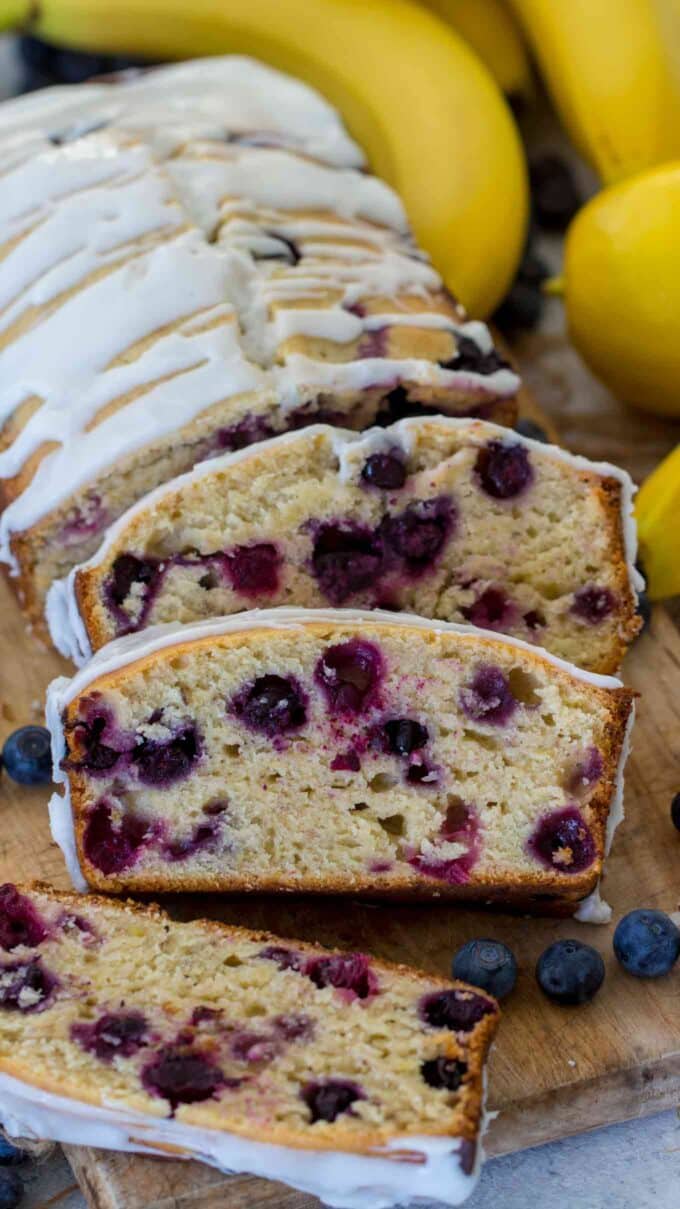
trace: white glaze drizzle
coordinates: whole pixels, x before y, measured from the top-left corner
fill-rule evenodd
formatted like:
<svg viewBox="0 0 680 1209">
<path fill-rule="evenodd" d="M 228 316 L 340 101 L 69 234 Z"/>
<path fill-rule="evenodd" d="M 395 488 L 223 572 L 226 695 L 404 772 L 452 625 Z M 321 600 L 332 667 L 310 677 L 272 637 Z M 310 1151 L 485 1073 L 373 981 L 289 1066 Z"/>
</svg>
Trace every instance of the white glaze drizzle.
<svg viewBox="0 0 680 1209">
<path fill-rule="evenodd" d="M 461 1204 L 473 1190 L 479 1174 L 479 1161 L 471 1174 L 464 1173 L 459 1161 L 460 1138 L 416 1135 L 392 1138 L 382 1149 L 362 1154 L 286 1147 L 242 1138 L 237 1135 L 144 1114 L 111 1104 L 100 1107 L 55 1094 L 0 1073 L 0 1120 L 9 1135 L 16 1138 L 48 1139 L 64 1143 L 167 1156 L 170 1147 L 174 1158 L 195 1158 L 226 1172 L 251 1174 L 282 1182 L 315 1196 L 336 1209 L 385 1209 L 398 1204 L 436 1202 L 453 1206 Z"/>
<path fill-rule="evenodd" d="M 617 479 L 621 486 L 621 522 L 630 586 L 634 597 L 638 586 L 635 567 L 637 540 L 632 501 L 635 488 L 630 476 L 623 470 L 607 463 L 594 463 L 555 446 L 529 439 L 488 422 L 463 418 L 437 416 L 425 419 L 407 418 L 386 428 L 376 428 L 360 433 L 318 425 L 287 433 L 250 447 L 203 462 L 185 474 L 161 485 L 133 506 L 109 528 L 100 548 L 86 563 L 74 568 L 64 580 L 57 581 L 51 586 L 46 603 L 46 615 L 53 643 L 61 653 L 80 665 L 92 656 L 91 646 L 77 603 L 74 580 L 79 571 L 88 570 L 105 562 L 109 553 L 135 518 L 161 505 L 166 498 L 189 487 L 203 478 L 226 471 L 251 456 L 265 456 L 288 444 L 308 444 L 323 436 L 329 441 L 339 462 L 338 473 L 340 483 L 352 481 L 356 474 L 356 466 L 374 453 L 396 448 L 409 457 L 417 441 L 418 432 L 434 424 L 459 436 L 462 445 L 480 446 L 491 440 L 509 440 L 526 446 L 538 461 L 558 461 L 575 470 Z"/>
<path fill-rule="evenodd" d="M 6 153 L 0 191 L 0 244 L 14 240 L 0 271 L 0 420 L 28 400 L 39 404 L 9 449 L 0 455 L 0 477 L 14 477 L 46 441 L 64 446 L 43 458 L 39 471 L 5 513 L 0 526 L 0 557 L 16 570 L 10 547 L 11 535 L 30 527 L 126 453 L 173 430 L 169 418 L 186 423 L 214 402 L 250 390 L 293 409 L 326 389 L 344 395 L 405 381 L 464 392 L 478 400 L 515 393 L 519 381 L 508 369 L 485 375 L 443 369 L 427 360 L 372 357 L 333 365 L 295 354 L 265 374 L 281 342 L 294 332 L 342 342 L 389 322 L 462 331 L 485 351 L 492 345 L 486 327 L 427 309 L 429 295 L 441 288 L 440 278 L 411 244 L 401 202 L 385 184 L 353 169 L 359 158 L 331 108 L 307 88 L 244 59 L 226 59 L 164 69 L 116 87 L 101 85 L 53 90 L 0 107 L 0 146 Z M 272 243 L 269 220 L 311 243 L 299 272 L 253 258 Z M 325 148 L 333 168 L 285 150 L 227 144 L 224 126 L 242 132 L 291 131 L 290 145 L 310 156 Z M 345 310 L 370 294 L 391 297 L 401 291 L 417 296 L 425 310 L 357 318 Z M 232 334 L 191 331 L 191 316 L 231 307 Z M 93 425 L 100 407 L 142 387 L 146 392 L 104 423 Z M 330 308 L 291 309 L 283 305 L 331 289 L 341 295 Z M 43 308 L 36 321 L 2 348 L 2 336 L 33 307 Z M 54 147 L 46 135 L 73 125 L 71 140 Z M 144 339 L 150 343 L 135 358 L 121 356 Z M 362 252 L 339 241 L 349 236 L 367 243 Z M 182 372 L 181 407 L 176 379 L 150 384 Z M 110 125 L 84 134 L 86 120 Z M 216 222 L 222 223 L 217 244 L 208 244 Z M 164 327 L 183 322 L 181 332 L 163 332 Z M 243 331 L 237 335 L 235 304 Z"/>
</svg>

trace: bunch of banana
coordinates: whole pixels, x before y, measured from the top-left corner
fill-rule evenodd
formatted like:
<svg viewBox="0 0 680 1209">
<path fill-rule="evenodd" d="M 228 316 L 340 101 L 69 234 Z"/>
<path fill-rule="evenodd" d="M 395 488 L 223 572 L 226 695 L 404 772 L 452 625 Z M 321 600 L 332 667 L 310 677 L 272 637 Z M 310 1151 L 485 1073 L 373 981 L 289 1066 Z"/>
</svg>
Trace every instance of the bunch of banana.
<svg viewBox="0 0 680 1209">
<path fill-rule="evenodd" d="M 680 155 L 680 67 L 674 65 L 672 55 L 672 9 L 678 19 L 679 0 L 509 0 L 530 43 L 564 125 L 576 147 L 591 164 L 606 185 Z"/>
<path fill-rule="evenodd" d="M 515 272 L 525 236 L 527 192 L 524 156 L 512 117 L 491 75 L 467 45 L 430 12 L 408 0 L 314 0 L 313 11 L 308 0 L 40 0 L 0 0 L 0 28 L 18 24 L 48 41 L 102 53 L 134 54 L 156 60 L 230 53 L 250 54 L 317 87 L 341 112 L 350 131 L 367 152 L 372 169 L 391 183 L 403 198 L 415 234 L 451 288 L 474 315 L 486 316 L 503 296 Z"/>
<path fill-rule="evenodd" d="M 525 43 L 512 13 L 504 0 L 420 0 L 423 4 L 451 25 L 479 56 L 493 74 L 504 93 L 512 100 L 529 100 L 533 93 L 532 71 Z"/>
</svg>

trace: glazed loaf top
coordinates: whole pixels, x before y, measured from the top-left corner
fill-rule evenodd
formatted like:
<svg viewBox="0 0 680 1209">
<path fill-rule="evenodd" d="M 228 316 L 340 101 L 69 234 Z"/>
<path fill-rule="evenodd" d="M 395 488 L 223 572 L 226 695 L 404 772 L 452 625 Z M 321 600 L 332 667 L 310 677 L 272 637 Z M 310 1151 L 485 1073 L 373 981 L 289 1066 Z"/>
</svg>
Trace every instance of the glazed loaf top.
<svg viewBox="0 0 680 1209">
<path fill-rule="evenodd" d="M 182 426 L 216 403 L 241 394 L 273 395 L 290 409 L 323 390 L 358 390 L 408 377 L 429 386 L 472 391 L 482 398 L 515 394 L 518 379 L 507 367 L 468 369 L 430 359 L 386 357 L 381 333 L 402 326 L 463 335 L 482 359 L 492 348 L 485 325 L 468 322 L 445 292 L 439 277 L 412 243 L 402 204 L 386 184 L 359 170 L 363 158 L 333 110 L 309 88 L 247 59 L 230 58 L 166 68 L 122 83 L 59 88 L 6 104 L 0 111 L 3 181 L 0 215 L 0 478 L 5 481 L 0 557 L 11 563 L 10 536 L 28 529 L 128 452 Z M 334 359 L 310 353 L 310 342 L 331 342 L 342 348 L 363 340 L 361 352 Z"/>
</svg>

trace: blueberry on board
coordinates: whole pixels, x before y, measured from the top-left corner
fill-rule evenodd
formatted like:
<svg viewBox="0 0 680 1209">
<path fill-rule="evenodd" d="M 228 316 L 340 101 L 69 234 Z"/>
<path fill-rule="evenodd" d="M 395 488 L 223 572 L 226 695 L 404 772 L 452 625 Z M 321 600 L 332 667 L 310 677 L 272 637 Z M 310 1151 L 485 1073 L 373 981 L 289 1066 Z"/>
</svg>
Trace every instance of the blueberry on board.
<svg viewBox="0 0 680 1209">
<path fill-rule="evenodd" d="M 671 820 L 675 828 L 680 832 L 680 793 L 677 793 L 672 799 L 670 812 L 671 816 Z"/>
<path fill-rule="evenodd" d="M 534 218 L 539 226 L 547 230 L 564 231 L 582 205 L 582 198 L 569 166 L 560 155 L 550 152 L 546 152 L 533 158 L 529 169 Z"/>
<path fill-rule="evenodd" d="M 594 948 L 575 939 L 567 939 L 554 942 L 539 957 L 536 968 L 536 977 L 541 990 L 550 998 L 563 1005 L 574 1005 L 588 1003 L 600 988 L 605 976 L 605 967 L 601 956 Z"/>
<path fill-rule="evenodd" d="M 652 909 L 638 909 L 629 913 L 620 920 L 614 933 L 613 944 L 615 955 L 624 969 L 635 977 L 644 978 L 659 977 L 669 973 L 680 955 L 680 931 L 668 915 L 663 912 Z"/>
<path fill-rule="evenodd" d="M 502 999 L 514 989 L 517 977 L 517 964 L 513 952 L 502 942 L 490 939 L 473 939 L 462 946 L 455 954 L 452 963 L 452 976 L 482 988 L 498 999 Z"/>
<path fill-rule="evenodd" d="M 527 417 L 522 417 L 517 420 L 514 428 L 517 433 L 525 437 L 544 443 L 550 443 L 550 438 L 544 428 L 531 418 Z"/>
<path fill-rule="evenodd" d="M 20 784 L 31 786 L 49 784 L 52 779 L 52 766 L 50 744 L 50 733 L 46 728 L 34 725 L 29 725 L 18 729 L 9 736 L 4 745 L 2 752 L 2 762 L 9 777 Z"/>
<path fill-rule="evenodd" d="M 27 1152 L 19 1149 L 4 1137 L 0 1136 L 0 1166 L 11 1166 L 19 1164 L 25 1161 L 28 1157 Z"/>
<path fill-rule="evenodd" d="M 24 1185 L 17 1173 L 9 1168 L 4 1169 L 0 1169 L 0 1209 L 16 1209 L 23 1197 L 24 1191 Z"/>
<path fill-rule="evenodd" d="M 531 329 L 536 326 L 540 319 L 544 308 L 544 299 L 542 291 L 542 284 L 550 275 L 550 271 L 546 263 L 532 249 L 530 245 L 526 249 L 514 281 L 509 291 L 493 315 L 493 322 L 503 332 L 510 335 L 521 329 Z"/>
</svg>

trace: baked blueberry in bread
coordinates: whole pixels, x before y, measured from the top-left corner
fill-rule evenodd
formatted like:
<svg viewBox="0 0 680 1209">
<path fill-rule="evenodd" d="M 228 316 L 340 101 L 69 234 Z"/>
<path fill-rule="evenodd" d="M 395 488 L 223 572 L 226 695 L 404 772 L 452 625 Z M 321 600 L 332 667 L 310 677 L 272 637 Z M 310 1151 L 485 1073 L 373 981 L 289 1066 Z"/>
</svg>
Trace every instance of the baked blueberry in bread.
<svg viewBox="0 0 680 1209">
<path fill-rule="evenodd" d="M 478 1141 L 483 1109 L 482 1067 L 497 1025 L 498 1007 L 490 996 L 463 984 L 381 962 L 361 953 L 344 953 L 209 922 L 174 923 L 157 908 L 7 884 L 0 888 L 0 1122 L 8 1134 L 198 1159 L 230 1171 L 263 1175 L 317 1194 L 329 1205 L 373 1209 L 417 1198 L 458 1205 L 473 1188 L 480 1158 Z"/>
<path fill-rule="evenodd" d="M 62 846 L 76 884 L 110 891 L 289 890 L 468 899 L 572 910 L 595 887 L 618 811 L 632 696 L 617 680 L 582 672 L 527 644 L 488 632 L 384 612 L 278 609 L 183 626 L 159 626 L 105 646 L 73 680 L 55 680 L 47 698 L 57 780 L 64 781 L 68 795 L 51 800 L 53 834 Z"/>
<path fill-rule="evenodd" d="M 407 420 L 362 436 L 318 425 L 209 462 L 149 494 L 119 521 L 91 561 L 51 588 L 47 611 L 54 643 L 79 663 L 109 640 L 159 622 L 188 621 L 270 605 L 384 607 L 509 633 L 537 644 L 592 671 L 614 672 L 638 628 L 632 488 L 628 475 L 612 466 L 592 463 L 482 421 L 433 417 Z"/>
</svg>

